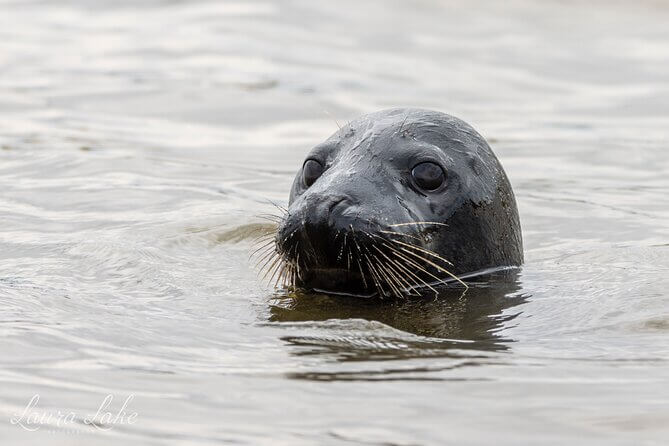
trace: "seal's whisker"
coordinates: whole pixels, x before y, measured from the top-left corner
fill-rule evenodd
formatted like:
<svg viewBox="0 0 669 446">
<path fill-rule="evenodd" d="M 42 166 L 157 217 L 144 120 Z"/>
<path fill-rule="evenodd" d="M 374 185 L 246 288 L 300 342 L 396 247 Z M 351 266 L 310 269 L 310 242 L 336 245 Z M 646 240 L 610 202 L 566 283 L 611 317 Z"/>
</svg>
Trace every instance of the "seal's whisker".
<svg viewBox="0 0 669 446">
<path fill-rule="evenodd" d="M 282 288 L 287 288 L 290 282 L 292 264 L 289 262 L 285 262 L 286 265 L 284 275 L 283 273 Z"/>
<path fill-rule="evenodd" d="M 285 279 L 285 273 L 288 266 L 286 262 L 284 261 L 283 261 L 276 281 L 274 285 L 275 289 L 279 288 L 279 284 L 283 287 L 284 287 Z"/>
<path fill-rule="evenodd" d="M 273 271 L 268 281 L 268 284 L 271 284 L 274 280 L 275 275 L 282 270 L 282 269 L 285 264 L 284 259 L 280 256 L 277 258 L 278 262 L 275 267 L 271 268 Z M 276 288 L 276 284 L 274 287 Z"/>
<path fill-rule="evenodd" d="M 366 280 L 361 263 L 359 258 L 356 258 L 356 261 L 358 265 L 365 289 L 368 289 L 369 287 Z"/>
<path fill-rule="evenodd" d="M 277 232 L 276 233 L 276 228 L 275 230 L 264 233 L 252 239 L 252 243 L 255 244 L 260 242 L 264 239 L 266 238 L 275 237 Z"/>
<path fill-rule="evenodd" d="M 392 269 L 396 274 L 399 279 L 405 283 L 407 289 L 411 288 L 415 285 L 416 286 L 420 286 L 416 280 L 412 278 L 414 285 L 412 285 L 406 279 L 402 277 L 401 271 L 398 269 L 403 266 L 397 261 L 392 259 L 385 254 L 378 246 L 374 245 L 373 248 L 377 250 L 379 254 L 386 258 L 387 261 L 389 262 L 388 267 Z M 410 272 L 408 273 L 413 275 Z"/>
<path fill-rule="evenodd" d="M 280 255 L 276 255 L 270 258 L 271 262 L 269 267 L 267 269 L 262 278 L 263 282 L 265 280 L 267 276 L 270 272 L 274 271 L 274 272 L 271 277 L 275 274 L 276 270 L 280 264 L 281 260 L 282 260 Z M 270 278 L 268 282 L 271 283 L 272 279 Z"/>
<path fill-rule="evenodd" d="M 292 257 L 294 260 L 290 263 L 293 265 L 296 272 L 299 270 L 299 239 L 295 245 Z M 293 286 L 296 286 L 296 280 L 293 284 Z M 297 274 L 298 273 L 294 274 L 297 275 Z"/>
<path fill-rule="evenodd" d="M 273 234 L 268 234 L 261 237 L 256 238 L 249 248 L 250 249 L 254 249 L 261 245 L 262 245 L 270 241 L 274 241 L 275 237 L 276 239 L 276 234 L 272 233 Z"/>
<path fill-rule="evenodd" d="M 453 266 L 453 264 L 449 261 L 440 256 L 432 251 L 419 247 L 415 245 L 403 242 L 398 240 L 392 239 L 391 240 L 392 242 L 398 244 L 405 246 L 409 248 L 414 249 L 428 255 L 438 259 L 442 261 L 451 266 Z"/>
<path fill-rule="evenodd" d="M 274 283 L 273 288 L 275 289 L 279 288 L 279 283 L 283 284 L 282 279 L 283 279 L 286 267 L 286 262 L 282 261 L 281 265 L 279 268 L 277 277 L 275 282 Z"/>
<path fill-rule="evenodd" d="M 263 223 L 256 223 L 251 225 L 253 226 L 249 228 L 248 229 L 249 234 L 253 234 L 264 231 L 267 229 L 267 224 Z M 214 225 L 211 229 L 221 228 L 225 228 L 229 225 L 221 223 L 223 224 Z"/>
<path fill-rule="evenodd" d="M 341 261 L 343 255 L 345 243 L 345 238 L 340 247 L 340 249 L 337 258 L 337 262 Z M 341 234 L 342 230 L 338 231 L 335 237 L 335 241 L 336 240 L 337 236 Z"/>
<path fill-rule="evenodd" d="M 273 260 L 276 255 L 276 253 L 269 253 L 260 261 L 256 263 L 255 268 L 256 269 L 259 276 L 264 273 L 265 269 Z M 261 261 L 263 262 L 262 266 L 259 266 Z"/>
<path fill-rule="evenodd" d="M 277 226 L 267 224 L 263 223 L 259 223 L 260 226 L 253 228 L 249 230 L 249 236 L 253 236 L 253 239 L 266 235 L 275 233 Z M 267 227 L 271 225 L 271 230 Z"/>
<path fill-rule="evenodd" d="M 399 298 L 404 298 L 408 295 L 412 295 L 412 285 L 408 282 L 402 277 L 397 275 L 396 270 L 389 264 L 385 264 L 386 269 L 388 272 L 394 279 L 400 292 Z"/>
<path fill-rule="evenodd" d="M 345 232 L 343 242 L 342 249 L 343 251 L 346 247 L 347 249 L 347 240 L 348 232 Z M 350 271 L 350 260 L 348 250 L 347 251 L 347 270 Z"/>
<path fill-rule="evenodd" d="M 255 217 L 260 219 L 269 221 L 275 223 L 281 223 L 285 217 L 272 214 L 259 214 L 255 216 Z"/>
<path fill-rule="evenodd" d="M 267 212 L 256 214 L 254 214 L 258 217 L 262 217 L 262 216 L 274 218 L 282 218 L 284 217 L 286 213 L 282 210 L 281 214 L 278 214 Z"/>
<path fill-rule="evenodd" d="M 274 256 L 279 254 L 275 251 L 277 250 L 270 249 L 267 253 L 265 253 L 260 257 L 259 258 L 256 264 L 256 267 L 262 263 L 265 262 L 261 268 L 260 269 L 261 272 L 269 261 L 268 258 L 270 259 Z"/>
<path fill-rule="evenodd" d="M 297 250 L 297 246 L 299 246 L 299 241 L 298 244 L 296 246 L 297 255 L 296 260 L 296 276 L 301 279 L 300 268 L 300 253 L 298 249 Z"/>
<path fill-rule="evenodd" d="M 324 113 L 330 118 L 334 121 L 340 131 L 342 128 L 339 123 L 336 119 L 328 110 L 324 109 L 322 109 L 323 113 Z"/>
<path fill-rule="evenodd" d="M 276 252 L 272 252 L 267 258 L 264 263 L 259 269 L 258 275 L 263 274 L 262 279 L 263 280 L 265 280 L 265 277 L 273 265 L 274 265 L 278 258 L 278 254 Z"/>
<path fill-rule="evenodd" d="M 443 282 L 443 278 L 441 278 L 432 273 L 419 264 L 412 260 L 407 257 L 396 248 L 390 245 L 384 243 L 384 245 L 390 249 L 395 256 L 403 260 L 407 264 L 416 268 L 421 272 L 422 272 L 439 282 Z M 422 280 L 424 284 L 436 293 L 434 294 L 438 294 L 438 292 L 426 282 Z M 419 259 L 423 259 L 422 257 L 418 256 Z"/>
<path fill-rule="evenodd" d="M 275 241 L 275 236 L 273 235 L 271 236 L 265 237 L 265 238 L 254 243 L 249 247 L 249 250 L 253 250 L 263 246 L 269 243 L 274 243 Z"/>
<path fill-rule="evenodd" d="M 269 241 L 267 241 L 262 245 L 253 251 L 249 256 L 249 258 L 255 257 L 256 253 L 257 253 L 263 250 L 265 250 L 272 247 L 275 243 L 274 239 Z"/>
<path fill-rule="evenodd" d="M 270 225 L 269 224 L 277 225 L 277 227 L 282 223 L 283 219 L 279 217 L 261 216 L 256 216 L 257 219 L 264 220 L 270 223 L 257 223 L 260 224 Z"/>
<path fill-rule="evenodd" d="M 439 222 L 438 222 L 416 221 L 418 222 L 410 222 L 387 225 L 390 227 L 408 226 L 423 225 L 431 225 L 448 226 L 447 224 Z"/>
<path fill-rule="evenodd" d="M 392 292 L 394 286 L 391 282 L 387 277 L 384 278 L 385 274 L 382 274 L 381 265 L 375 257 L 376 261 L 372 261 L 366 254 L 365 256 L 368 260 L 370 268 L 370 272 L 372 271 L 372 267 L 376 275 L 378 280 L 378 286 L 381 294 L 385 295 L 386 293 L 381 284 L 385 282 Z M 364 244 L 363 247 L 371 257 L 374 257 L 370 250 Z M 367 232 L 363 231 L 361 232 L 371 238 Z"/>
<path fill-rule="evenodd" d="M 377 266 L 380 273 L 385 279 L 385 281 L 391 289 L 391 290 L 396 297 L 400 298 L 402 293 L 396 286 L 395 282 L 389 274 L 387 270 L 380 260 L 376 256 L 372 254 Z"/>
<path fill-rule="evenodd" d="M 376 255 L 373 255 L 377 262 L 380 268 L 382 267 L 388 274 L 387 274 L 390 278 L 388 281 L 391 286 L 393 281 L 399 285 L 399 288 L 405 288 L 399 281 L 396 277 L 389 269 L 389 265 L 384 264 Z M 386 260 L 390 261 L 390 259 L 373 243 L 372 248 L 376 249 Z M 371 240 L 371 234 L 364 232 Z"/>
<path fill-rule="evenodd" d="M 252 243 L 250 248 L 253 249 L 260 245 L 267 243 L 269 241 L 274 241 L 276 235 L 273 233 L 274 234 L 269 234 L 257 239 L 254 243 Z"/>
<path fill-rule="evenodd" d="M 377 289 L 378 295 L 382 298 L 385 293 L 380 283 L 381 281 L 379 276 L 376 272 L 375 268 L 367 254 L 362 254 L 367 261 L 367 265 L 368 269 Z"/>
<path fill-rule="evenodd" d="M 435 293 L 435 296 L 439 296 L 437 290 L 435 289 L 423 279 L 418 276 L 413 272 L 406 266 L 397 260 L 395 263 L 397 267 L 411 276 L 414 283 L 416 287 L 426 287 Z M 420 295 L 420 293 L 417 294 Z"/>
<path fill-rule="evenodd" d="M 287 208 L 284 207 L 271 200 L 267 200 L 267 201 L 283 213 L 284 215 L 289 213 Z"/>
<path fill-rule="evenodd" d="M 386 270 L 391 277 L 402 291 L 411 294 L 411 290 L 412 286 L 402 275 L 395 267 L 398 263 L 398 262 L 394 260 L 389 257 L 375 244 L 371 246 L 373 247 L 381 256 L 385 258 L 388 263 L 383 265 Z M 384 239 L 378 236 L 367 233 L 368 236 L 378 238 L 383 241 Z"/>
<path fill-rule="evenodd" d="M 283 276 L 282 284 L 282 288 L 285 289 L 288 287 L 290 281 L 291 271 L 291 265 L 288 263 L 286 266 L 286 270 Z"/>
<path fill-rule="evenodd" d="M 275 238 L 276 237 L 272 236 L 271 237 L 267 237 L 251 245 L 249 249 L 252 250 L 256 250 L 261 249 L 266 246 L 273 245 L 275 244 Z"/>
<path fill-rule="evenodd" d="M 297 270 L 296 266 L 293 265 L 291 269 L 291 282 L 290 286 L 294 289 L 296 288 L 297 278 L 296 279 Z"/>
<path fill-rule="evenodd" d="M 258 258 L 255 265 L 256 268 L 270 256 L 278 254 L 275 251 L 271 246 L 267 251 L 263 252 Z"/>
<path fill-rule="evenodd" d="M 351 231 L 351 237 L 353 241 L 353 245 L 356 249 L 357 254 L 356 260 L 358 265 L 365 289 L 369 289 L 363 270 L 360 260 L 362 253 L 356 238 L 355 235 L 355 231 L 352 225 L 353 224 L 349 224 L 349 227 Z"/>
<path fill-rule="evenodd" d="M 438 270 L 443 272 L 449 276 L 457 281 L 466 288 L 470 287 L 458 277 L 449 271 L 437 264 L 424 257 L 417 254 L 416 253 L 405 248 L 398 248 L 408 254 L 420 259 L 425 262 L 432 266 Z"/>
<path fill-rule="evenodd" d="M 290 285 L 294 288 L 296 284 L 295 277 L 296 261 L 288 259 L 282 256 L 283 265 L 280 269 L 279 275 L 275 284 L 275 289 L 277 286 L 280 280 L 284 289 Z M 299 254 L 297 250 L 299 242 L 294 246 L 293 252 L 293 256 L 297 255 L 299 261 Z"/>
<path fill-rule="evenodd" d="M 273 225 L 272 224 L 270 229 L 266 226 L 270 226 L 270 225 L 266 225 L 263 229 L 262 232 L 258 231 L 255 231 L 260 233 L 252 239 L 254 241 L 260 239 L 264 237 L 271 236 L 277 234 L 278 226 L 279 225 Z"/>
<path fill-rule="evenodd" d="M 275 234 L 273 234 L 265 237 L 256 241 L 256 242 L 252 243 L 249 249 L 255 249 L 269 242 L 275 242 L 275 238 L 276 238 Z"/>
<path fill-rule="evenodd" d="M 397 298 L 401 297 L 406 292 L 410 292 L 411 285 L 402 278 L 397 276 L 396 271 L 392 268 L 390 263 L 383 263 L 381 266 L 386 272 L 390 278 L 391 282 L 395 282 L 398 293 Z"/>
<path fill-rule="evenodd" d="M 421 238 L 413 235 L 407 234 L 405 234 L 398 232 L 393 231 L 381 230 L 380 233 L 384 233 L 386 234 L 402 236 L 415 239 L 422 242 L 424 240 Z"/>
<path fill-rule="evenodd" d="M 280 281 L 284 278 L 284 274 L 287 267 L 287 263 L 286 261 L 282 259 L 281 264 L 281 265 L 278 269 L 278 275 L 276 281 L 275 283 L 274 281 L 274 286 L 275 290 L 277 288 Z M 272 278 L 274 277 L 273 275 Z"/>
<path fill-rule="evenodd" d="M 376 287 L 379 294 L 383 294 L 383 290 L 378 280 L 379 276 L 377 275 L 372 263 L 368 256 L 362 252 L 361 246 L 354 237 L 354 241 L 360 253 L 367 261 L 366 265 L 374 282 Z M 371 254 L 367 248 L 363 245 L 366 251 Z M 349 227 L 353 230 L 352 226 Z"/>
<path fill-rule="evenodd" d="M 256 266 L 258 266 L 261 261 L 263 261 L 269 253 L 276 251 L 275 247 L 270 245 L 270 246 L 265 247 L 263 251 L 257 253 L 252 256 L 249 256 L 249 260 L 255 260 L 256 262 Z"/>
<path fill-rule="evenodd" d="M 363 254 L 367 262 L 367 266 L 370 273 L 377 289 L 379 296 L 382 297 L 386 294 L 381 284 L 383 280 L 378 272 L 374 262 L 372 262 L 367 254 Z M 364 244 L 363 247 L 367 253 L 371 254 L 367 248 Z M 357 246 L 360 247 L 360 245 Z"/>
<path fill-rule="evenodd" d="M 387 273 L 387 269 L 383 263 L 376 256 L 371 253 L 367 247 L 365 247 L 369 253 L 376 261 L 377 270 L 384 276 L 386 282 L 396 296 L 396 297 L 400 298 L 402 293 L 399 290 L 395 284 L 396 281 Z M 374 243 L 372 235 L 366 231 L 362 231 L 370 240 Z M 398 284 L 400 289 L 404 287 L 400 284 Z M 377 245 L 373 244 L 372 245 L 373 248 Z"/>
</svg>

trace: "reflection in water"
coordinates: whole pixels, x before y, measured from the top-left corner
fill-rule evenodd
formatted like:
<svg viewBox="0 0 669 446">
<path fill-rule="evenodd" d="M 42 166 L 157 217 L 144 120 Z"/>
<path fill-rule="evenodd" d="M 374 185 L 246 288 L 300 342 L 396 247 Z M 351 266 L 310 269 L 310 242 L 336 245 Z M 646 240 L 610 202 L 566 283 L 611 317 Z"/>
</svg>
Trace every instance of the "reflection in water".
<svg viewBox="0 0 669 446">
<path fill-rule="evenodd" d="M 293 354 L 297 356 L 319 355 L 332 358 L 337 362 L 359 362 L 382 361 L 416 358 L 449 358 L 453 361 L 442 362 L 435 366 L 396 370 L 392 368 L 346 372 L 310 371 L 305 373 L 291 374 L 292 378 L 315 379 L 392 379 L 399 372 L 405 380 L 407 372 L 423 372 L 415 379 L 425 379 L 424 372 L 445 370 L 497 361 L 485 352 L 503 352 L 511 340 L 497 334 L 505 324 L 521 313 L 504 311 L 524 302 L 528 296 L 515 293 L 520 289 L 517 271 L 503 271 L 479 277 L 464 294 L 462 288 L 443 288 L 439 297 L 388 301 L 300 293 L 278 296 L 270 307 L 270 322 L 280 322 L 284 326 L 295 326 L 288 323 L 301 323 L 303 330 L 309 321 L 318 331 L 282 337 L 283 341 L 294 348 Z"/>
</svg>

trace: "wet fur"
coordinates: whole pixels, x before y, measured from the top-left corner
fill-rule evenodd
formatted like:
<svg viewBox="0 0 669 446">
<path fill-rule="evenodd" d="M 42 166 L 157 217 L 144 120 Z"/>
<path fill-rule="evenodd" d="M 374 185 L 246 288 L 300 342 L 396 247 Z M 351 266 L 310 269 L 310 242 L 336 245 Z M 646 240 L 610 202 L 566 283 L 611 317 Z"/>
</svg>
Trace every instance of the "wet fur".
<svg viewBox="0 0 669 446">
<path fill-rule="evenodd" d="M 451 282 L 467 287 L 460 275 L 496 267 L 517 266 L 523 262 L 522 238 L 515 198 L 503 168 L 484 139 L 470 126 L 457 118 L 438 112 L 416 109 L 391 109 L 363 116 L 351 122 L 312 150 L 308 157 L 323 163 L 326 170 L 310 188 L 304 185 L 300 168 L 291 189 L 289 207 L 268 218 L 278 224 L 276 233 L 263 234 L 255 253 L 264 276 L 275 286 L 302 287 L 336 293 L 401 297 L 437 292 L 436 284 Z M 410 167 L 421 160 L 436 160 L 444 167 L 448 178 L 443 189 L 426 193 L 411 182 Z"/>
</svg>

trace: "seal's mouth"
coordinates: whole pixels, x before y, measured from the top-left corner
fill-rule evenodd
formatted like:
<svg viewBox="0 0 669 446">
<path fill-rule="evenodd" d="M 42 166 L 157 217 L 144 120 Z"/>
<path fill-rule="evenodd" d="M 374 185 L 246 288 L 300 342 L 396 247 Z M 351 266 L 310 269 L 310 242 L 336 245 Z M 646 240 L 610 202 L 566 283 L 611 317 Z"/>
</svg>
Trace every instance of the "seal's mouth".
<svg viewBox="0 0 669 446">
<path fill-rule="evenodd" d="M 301 277 L 303 287 L 312 289 L 318 292 L 323 292 L 327 294 L 336 294 L 358 296 L 371 296 L 377 293 L 369 284 L 373 283 L 373 278 L 358 271 L 354 271 L 342 268 L 321 268 L 305 269 Z"/>
</svg>

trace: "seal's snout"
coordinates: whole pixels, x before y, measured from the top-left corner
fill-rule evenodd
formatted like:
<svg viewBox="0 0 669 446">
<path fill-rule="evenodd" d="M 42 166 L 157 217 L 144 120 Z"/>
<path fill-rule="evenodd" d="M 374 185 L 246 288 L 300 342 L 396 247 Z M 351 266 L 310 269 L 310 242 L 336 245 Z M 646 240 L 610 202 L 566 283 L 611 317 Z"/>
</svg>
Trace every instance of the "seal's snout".
<svg viewBox="0 0 669 446">
<path fill-rule="evenodd" d="M 287 261 L 297 265 L 299 283 L 306 288 L 338 293 L 354 294 L 369 293 L 369 287 L 373 279 L 362 269 L 361 262 L 365 262 L 364 258 L 377 253 L 371 246 L 374 242 L 373 238 L 379 234 L 382 227 L 379 223 L 367 220 L 363 217 L 354 199 L 346 196 L 331 195 L 307 204 L 303 202 L 290 211 L 278 231 L 276 242 L 279 253 Z"/>
<path fill-rule="evenodd" d="M 277 240 L 281 251 L 288 257 L 296 257 L 298 252 L 303 252 L 309 256 L 310 262 L 320 267 L 327 268 L 337 267 L 344 239 L 348 239 L 351 231 L 364 230 L 363 225 L 368 226 L 373 223 L 360 221 L 360 211 L 358 201 L 353 197 L 342 194 L 328 194 L 330 195 L 307 196 L 294 206 L 279 229 Z"/>
</svg>

